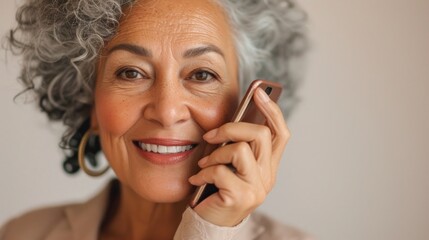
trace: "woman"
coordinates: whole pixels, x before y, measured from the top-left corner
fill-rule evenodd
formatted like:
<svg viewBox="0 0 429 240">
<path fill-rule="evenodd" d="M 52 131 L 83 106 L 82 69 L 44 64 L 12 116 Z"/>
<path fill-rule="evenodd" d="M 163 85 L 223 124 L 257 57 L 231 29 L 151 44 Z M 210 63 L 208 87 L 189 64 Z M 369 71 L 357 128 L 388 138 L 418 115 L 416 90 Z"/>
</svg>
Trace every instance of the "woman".
<svg viewBox="0 0 429 240">
<path fill-rule="evenodd" d="M 293 239 L 300 239 L 304 237 L 299 231 L 283 226 L 264 216 L 252 213 L 263 201 L 273 187 L 278 165 L 289 137 L 289 133 L 280 108 L 261 90 L 256 91 L 254 101 L 267 120 L 267 126 L 245 123 L 227 123 L 234 113 L 241 92 L 253 78 L 262 77 L 283 82 L 289 75 L 288 58 L 299 51 L 293 44 L 300 34 L 300 24 L 294 18 L 299 11 L 290 1 L 163 0 L 69 1 L 30 0 L 17 12 L 19 26 L 9 35 L 12 49 L 20 51 L 26 60 L 21 77 L 26 86 L 39 95 L 41 107 L 52 120 L 62 120 L 68 129 L 62 140 L 64 146 L 73 148 L 78 140 L 81 167 L 90 174 L 94 174 L 83 161 L 83 152 L 98 151 L 97 145 L 87 146 L 88 136 L 99 136 L 102 151 L 118 179 L 111 182 L 102 193 L 85 203 L 55 207 L 33 211 L 6 224 L 1 232 L 2 239 Z M 187 207 L 195 187 L 207 183 L 215 184 L 219 190 L 192 209 Z M 213 146 L 225 142 L 231 143 L 213 151 Z M 237 171 L 231 171 L 225 164 L 232 164 Z"/>
</svg>

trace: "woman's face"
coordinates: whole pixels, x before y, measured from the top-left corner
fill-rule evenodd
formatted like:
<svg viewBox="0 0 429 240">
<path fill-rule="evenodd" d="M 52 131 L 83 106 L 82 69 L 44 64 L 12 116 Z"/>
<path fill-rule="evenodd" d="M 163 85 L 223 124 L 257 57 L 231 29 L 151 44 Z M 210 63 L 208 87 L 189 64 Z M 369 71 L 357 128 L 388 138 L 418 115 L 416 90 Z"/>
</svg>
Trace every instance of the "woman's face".
<svg viewBox="0 0 429 240">
<path fill-rule="evenodd" d="M 95 102 L 92 114 L 92 127 L 99 131 L 103 151 L 120 181 L 145 199 L 156 202 L 173 202 L 182 200 L 190 194 L 191 186 L 187 179 L 197 171 L 197 162 L 202 156 L 206 146 L 201 136 L 207 131 L 217 127 L 231 118 L 237 103 L 237 97 L 239 89 L 237 77 L 237 61 L 230 28 L 222 9 L 210 0 L 151 0 L 138 2 L 124 12 L 117 34 L 105 47 L 99 60 L 95 90 Z"/>
</svg>

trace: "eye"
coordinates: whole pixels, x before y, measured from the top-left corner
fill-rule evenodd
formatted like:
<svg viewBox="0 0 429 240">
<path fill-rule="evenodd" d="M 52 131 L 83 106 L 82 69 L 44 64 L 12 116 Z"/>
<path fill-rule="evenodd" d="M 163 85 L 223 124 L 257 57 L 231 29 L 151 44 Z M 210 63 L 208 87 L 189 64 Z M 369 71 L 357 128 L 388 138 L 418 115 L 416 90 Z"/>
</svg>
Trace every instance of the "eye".
<svg viewBox="0 0 429 240">
<path fill-rule="evenodd" d="M 206 70 L 198 70 L 193 72 L 190 78 L 192 80 L 203 82 L 210 81 L 217 78 L 217 76 L 216 74 Z"/>
<path fill-rule="evenodd" d="M 133 68 L 122 68 L 116 72 L 116 76 L 122 79 L 128 80 L 143 79 L 146 77 L 138 70 Z"/>
</svg>

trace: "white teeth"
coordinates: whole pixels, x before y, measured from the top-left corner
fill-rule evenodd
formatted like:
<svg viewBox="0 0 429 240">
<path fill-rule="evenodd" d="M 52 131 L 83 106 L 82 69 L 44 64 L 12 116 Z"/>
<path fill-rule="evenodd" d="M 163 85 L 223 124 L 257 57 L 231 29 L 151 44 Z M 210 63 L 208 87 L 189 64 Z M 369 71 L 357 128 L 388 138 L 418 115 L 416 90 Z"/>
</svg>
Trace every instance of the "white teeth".
<svg viewBox="0 0 429 240">
<path fill-rule="evenodd" d="M 168 146 L 167 148 L 167 152 L 170 153 L 175 153 L 179 151 L 176 150 L 176 146 Z"/>
<path fill-rule="evenodd" d="M 192 145 L 178 146 L 168 146 L 152 144 L 147 144 L 139 142 L 139 145 L 141 149 L 145 151 L 163 154 L 167 154 L 178 153 L 186 151 L 189 151 L 191 148 L 192 150 Z"/>
<path fill-rule="evenodd" d="M 150 144 L 150 151 L 155 152 L 159 151 L 158 150 L 158 146 L 153 144 Z"/>
<path fill-rule="evenodd" d="M 165 154 L 163 153 L 167 153 L 167 147 L 165 146 L 160 145 L 160 147 L 159 145 L 157 151 L 158 149 L 158 153 Z"/>
</svg>

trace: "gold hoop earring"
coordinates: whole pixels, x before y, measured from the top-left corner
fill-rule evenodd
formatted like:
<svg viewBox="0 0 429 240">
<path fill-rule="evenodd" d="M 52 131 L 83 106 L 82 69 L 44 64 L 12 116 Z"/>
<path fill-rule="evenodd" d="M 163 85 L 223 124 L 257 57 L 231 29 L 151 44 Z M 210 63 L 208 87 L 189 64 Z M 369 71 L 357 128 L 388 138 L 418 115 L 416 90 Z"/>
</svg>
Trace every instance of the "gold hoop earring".
<svg viewBox="0 0 429 240">
<path fill-rule="evenodd" d="M 100 176 L 104 174 L 109 168 L 109 166 L 106 167 L 100 171 L 95 171 L 91 169 L 86 166 L 85 155 L 85 149 L 90 136 L 90 135 L 94 132 L 90 129 L 86 131 L 81 140 L 79 145 L 78 152 L 78 160 L 80 168 L 88 175 L 94 177 Z"/>
</svg>

